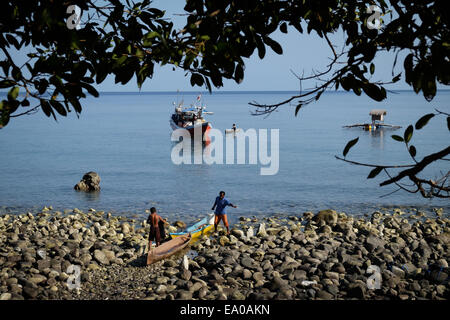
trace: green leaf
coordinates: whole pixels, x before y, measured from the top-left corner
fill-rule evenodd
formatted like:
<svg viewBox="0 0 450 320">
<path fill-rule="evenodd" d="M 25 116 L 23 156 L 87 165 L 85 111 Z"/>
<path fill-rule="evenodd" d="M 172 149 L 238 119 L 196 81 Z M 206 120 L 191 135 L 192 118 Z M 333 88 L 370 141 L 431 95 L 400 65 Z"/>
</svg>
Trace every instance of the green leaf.
<svg viewBox="0 0 450 320">
<path fill-rule="evenodd" d="M 54 114 L 50 105 L 47 100 L 41 99 L 40 98 L 41 108 L 46 116 L 49 117 L 53 114 Z"/>
<path fill-rule="evenodd" d="M 355 139 L 348 142 L 343 151 L 343 155 L 345 158 L 347 154 L 352 147 L 358 142 L 359 138 L 359 137 Z"/>
<path fill-rule="evenodd" d="M 287 26 L 286 22 L 283 22 L 280 26 L 280 31 L 283 33 L 287 33 Z"/>
<path fill-rule="evenodd" d="M 372 63 L 371 62 L 370 69 L 370 73 L 373 75 L 375 71 L 375 65 Z"/>
<path fill-rule="evenodd" d="M 409 152 L 412 157 L 414 158 L 416 156 L 417 152 L 416 148 L 414 147 L 416 146 L 411 145 L 409 148 Z"/>
<path fill-rule="evenodd" d="M 392 139 L 393 139 L 400 142 L 404 142 L 404 139 L 400 136 L 396 135 L 392 135 Z"/>
<path fill-rule="evenodd" d="M 61 115 L 63 116 L 67 116 L 67 112 L 63 105 L 59 102 L 55 100 L 51 100 L 50 103 L 53 108 Z"/>
<path fill-rule="evenodd" d="M 429 120 L 435 116 L 433 113 L 431 113 L 422 117 L 417 121 L 415 125 L 415 129 L 418 130 L 422 129 L 429 121 Z"/>
<path fill-rule="evenodd" d="M 13 87 L 13 89 L 12 87 L 8 93 L 8 100 L 16 100 L 19 93 L 19 87 Z"/>
<path fill-rule="evenodd" d="M 405 130 L 404 135 L 404 141 L 408 144 L 411 139 L 413 135 L 413 131 L 414 129 L 412 125 L 409 125 L 407 129 Z"/>
<path fill-rule="evenodd" d="M 90 94 L 95 97 L 99 97 L 99 93 L 98 92 L 94 87 L 88 84 L 82 83 L 81 84 L 89 93 Z"/>
<path fill-rule="evenodd" d="M 8 124 L 8 123 L 10 119 L 10 114 L 7 109 L 6 111 L 5 109 L 7 108 L 6 104 L 9 103 L 5 100 L 1 100 L 3 101 L 0 101 L 0 129 Z"/>
<path fill-rule="evenodd" d="M 4 81 L 0 81 L 0 89 L 2 89 L 10 87 L 14 85 L 15 83 L 14 81 L 10 80 L 2 80 Z"/>
<path fill-rule="evenodd" d="M 82 107 L 78 100 L 76 99 L 72 99 L 68 102 L 70 102 L 74 108 L 76 112 L 76 113 L 80 113 L 82 111 Z"/>
<path fill-rule="evenodd" d="M 377 167 L 373 169 L 369 174 L 367 178 L 368 179 L 372 179 L 376 177 L 383 169 L 383 167 Z"/>
</svg>

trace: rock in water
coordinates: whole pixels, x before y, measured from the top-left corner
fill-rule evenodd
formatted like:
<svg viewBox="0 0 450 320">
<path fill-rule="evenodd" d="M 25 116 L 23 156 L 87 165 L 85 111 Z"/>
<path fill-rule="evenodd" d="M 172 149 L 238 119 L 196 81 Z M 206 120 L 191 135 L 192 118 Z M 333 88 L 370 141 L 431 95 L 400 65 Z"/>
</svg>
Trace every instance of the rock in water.
<svg viewBox="0 0 450 320">
<path fill-rule="evenodd" d="M 338 220 L 338 216 L 336 211 L 328 209 L 329 210 L 323 210 L 319 212 L 318 213 L 318 214 L 313 217 L 313 221 L 317 222 L 315 223 L 319 223 L 322 221 L 326 222 L 324 223 L 331 226 L 337 225 L 336 224 Z"/>
<path fill-rule="evenodd" d="M 92 172 L 85 173 L 81 181 L 74 186 L 74 189 L 77 190 L 87 192 L 96 191 L 100 191 L 100 176 L 95 172 L 90 171 Z"/>
</svg>

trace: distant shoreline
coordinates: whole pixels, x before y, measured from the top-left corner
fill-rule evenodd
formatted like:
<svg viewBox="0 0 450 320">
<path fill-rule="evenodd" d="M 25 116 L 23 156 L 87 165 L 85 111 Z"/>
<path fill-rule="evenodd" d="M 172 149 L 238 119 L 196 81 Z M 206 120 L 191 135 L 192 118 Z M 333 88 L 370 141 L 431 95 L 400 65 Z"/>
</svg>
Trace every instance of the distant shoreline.
<svg viewBox="0 0 450 320">
<path fill-rule="evenodd" d="M 121 91 L 117 92 L 109 91 L 99 91 L 100 94 L 109 95 L 121 95 L 126 94 L 135 95 L 139 94 L 148 95 L 157 94 L 155 95 L 174 94 L 211 94 L 207 91 L 195 91 L 191 90 L 192 91 L 129 91 Z M 276 90 L 272 91 L 260 90 L 262 91 L 254 90 L 247 90 L 239 91 L 227 90 L 222 91 L 215 91 L 211 92 L 212 95 L 217 94 L 253 94 L 251 93 L 260 94 L 297 94 L 300 92 L 297 90 Z M 402 93 L 406 92 L 415 93 L 412 89 L 401 89 L 397 90 L 393 89 L 395 90 L 390 90 L 390 93 Z M 331 91 L 332 90 L 324 92 L 324 94 L 335 93 L 347 93 L 354 94 L 348 91 L 343 90 Z M 450 89 L 438 89 L 437 92 L 449 92 Z M 9 90 L 0 90 L 0 94 L 7 94 Z"/>
</svg>

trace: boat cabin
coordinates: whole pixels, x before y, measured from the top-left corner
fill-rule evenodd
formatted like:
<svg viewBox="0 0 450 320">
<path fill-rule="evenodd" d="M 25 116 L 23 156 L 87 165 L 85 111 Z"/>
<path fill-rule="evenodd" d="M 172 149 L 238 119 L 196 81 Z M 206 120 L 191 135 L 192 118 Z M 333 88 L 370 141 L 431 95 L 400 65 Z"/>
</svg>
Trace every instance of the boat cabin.
<svg viewBox="0 0 450 320">
<path fill-rule="evenodd" d="M 383 122 L 384 121 L 384 117 L 387 113 L 387 111 L 382 109 L 372 109 L 369 114 L 372 118 L 372 123 L 375 123 L 375 121 Z"/>
</svg>

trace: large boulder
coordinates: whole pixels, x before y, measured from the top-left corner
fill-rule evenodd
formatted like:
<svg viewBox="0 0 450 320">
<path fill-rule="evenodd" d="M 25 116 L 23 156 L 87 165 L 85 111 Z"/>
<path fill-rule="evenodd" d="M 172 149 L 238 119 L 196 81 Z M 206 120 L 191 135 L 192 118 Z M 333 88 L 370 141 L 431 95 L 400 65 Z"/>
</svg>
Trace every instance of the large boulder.
<svg viewBox="0 0 450 320">
<path fill-rule="evenodd" d="M 87 192 L 96 191 L 100 191 L 100 176 L 95 172 L 87 172 L 89 173 L 85 173 L 82 179 L 79 183 L 77 183 L 74 187 L 75 190 Z"/>
<path fill-rule="evenodd" d="M 317 223 L 318 224 L 320 224 L 321 221 L 324 221 L 326 225 L 335 226 L 338 221 L 338 216 L 336 211 L 328 209 L 329 210 L 323 210 L 319 212 L 313 217 L 313 221 Z"/>
</svg>

